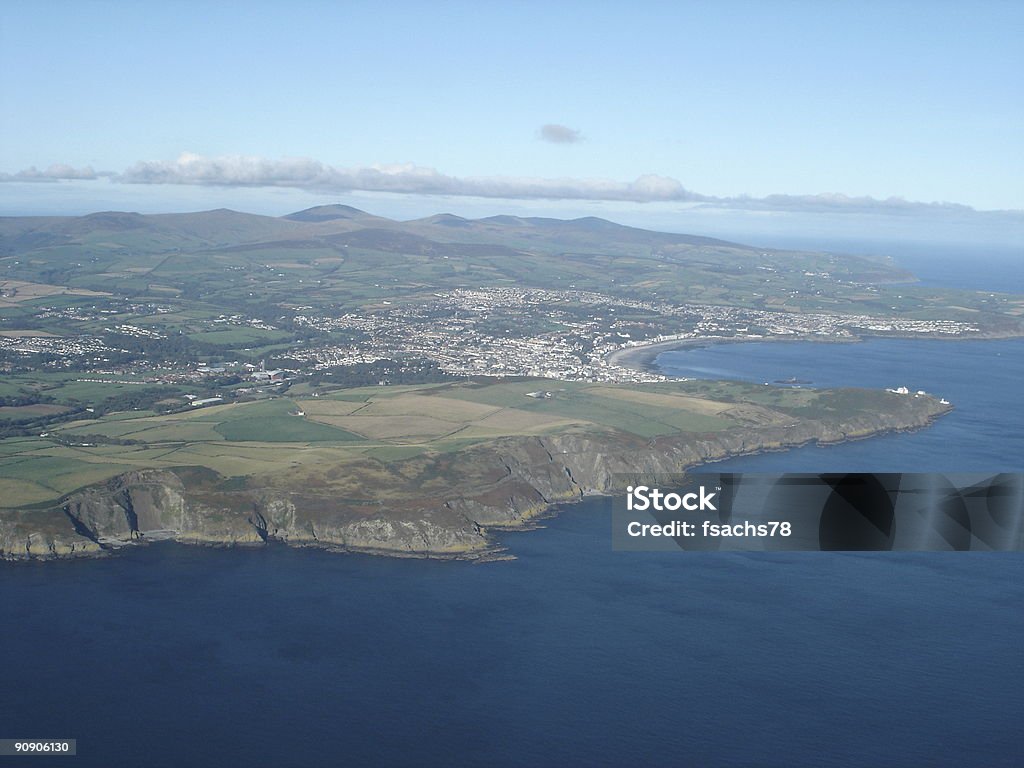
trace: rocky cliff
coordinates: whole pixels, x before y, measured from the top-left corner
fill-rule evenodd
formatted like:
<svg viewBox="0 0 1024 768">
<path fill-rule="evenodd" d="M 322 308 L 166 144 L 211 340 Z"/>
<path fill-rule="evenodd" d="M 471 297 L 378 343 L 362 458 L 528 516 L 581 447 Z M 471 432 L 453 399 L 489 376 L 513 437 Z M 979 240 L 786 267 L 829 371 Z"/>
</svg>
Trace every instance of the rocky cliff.
<svg viewBox="0 0 1024 768">
<path fill-rule="evenodd" d="M 201 467 L 132 471 L 74 493 L 47 509 L 0 509 L 0 556 L 9 559 L 38 559 L 104 555 L 121 547 L 161 538 L 215 546 L 262 545 L 268 542 L 402 556 L 477 558 L 492 556 L 497 550 L 490 530 L 521 528 L 555 504 L 619 490 L 624 476 L 676 473 L 708 461 L 761 451 L 782 449 L 816 441 L 823 444 L 867 437 L 889 431 L 921 428 L 950 408 L 931 398 L 907 398 L 904 405 L 886 413 L 859 412 L 852 416 L 805 419 L 786 425 L 753 426 L 703 434 L 685 434 L 645 441 L 619 432 L 576 433 L 502 439 L 453 454 L 428 455 L 371 467 L 393 481 L 386 490 L 371 484 L 359 497 L 302 479 L 263 486 L 251 478 L 240 485 Z M 340 466 L 333 474 L 346 478 L 368 468 L 364 466 Z"/>
</svg>

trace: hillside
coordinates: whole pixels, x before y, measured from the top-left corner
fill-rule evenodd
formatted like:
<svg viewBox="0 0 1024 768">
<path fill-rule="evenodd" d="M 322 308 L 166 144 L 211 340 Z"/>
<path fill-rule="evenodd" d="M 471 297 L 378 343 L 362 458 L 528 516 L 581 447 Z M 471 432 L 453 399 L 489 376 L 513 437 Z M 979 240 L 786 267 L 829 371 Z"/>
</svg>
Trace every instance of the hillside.
<svg viewBox="0 0 1024 768">
<path fill-rule="evenodd" d="M 153 283 L 184 289 L 194 280 L 203 285 L 196 298 L 244 300 L 238 289 L 260 287 L 259 262 L 274 252 L 288 265 L 280 291 L 318 280 L 331 286 L 338 277 L 367 290 L 360 266 L 380 250 L 405 254 L 408 258 L 392 264 L 390 275 L 375 274 L 374 281 L 381 277 L 420 277 L 434 287 L 470 287 L 483 281 L 542 287 L 558 284 L 597 289 L 615 282 L 617 291 L 638 294 L 655 290 L 666 299 L 681 293 L 679 286 L 709 280 L 740 291 L 751 286 L 751 271 L 766 267 L 793 273 L 792 287 L 798 291 L 807 266 L 820 270 L 826 262 L 833 273 L 863 280 L 899 280 L 909 276 L 881 262 L 854 257 L 843 258 L 800 252 L 766 251 L 710 238 L 645 231 L 595 218 L 568 220 L 498 216 L 473 221 L 445 214 L 407 222 L 394 221 L 345 206 L 320 206 L 279 218 L 222 210 L 183 214 L 144 215 L 112 212 L 67 218 L 0 218 L 0 266 L 6 277 L 108 290 L 119 286 L 136 299 L 153 294 Z M 425 255 L 450 262 L 443 271 L 417 258 Z M 249 273 L 226 279 L 222 273 L 233 266 Z M 741 296 L 719 296 L 720 300 L 742 303 Z M 345 266 L 327 260 L 345 257 Z M 295 251 L 304 251 L 304 258 L 291 258 Z M 264 299 L 278 291 L 262 290 Z M 482 246 L 468 251 L 462 245 Z"/>
</svg>

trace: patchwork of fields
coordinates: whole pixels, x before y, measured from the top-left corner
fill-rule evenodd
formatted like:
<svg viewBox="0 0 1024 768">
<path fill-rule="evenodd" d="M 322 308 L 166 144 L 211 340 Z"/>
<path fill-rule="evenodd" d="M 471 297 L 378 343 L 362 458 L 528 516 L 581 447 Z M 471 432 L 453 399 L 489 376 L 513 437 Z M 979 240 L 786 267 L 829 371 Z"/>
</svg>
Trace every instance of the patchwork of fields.
<svg viewBox="0 0 1024 768">
<path fill-rule="evenodd" d="M 211 406 L 165 415 L 133 410 L 64 423 L 43 436 L 10 438 L 0 441 L 0 494 L 6 507 L 48 503 L 69 492 L 135 468 L 208 467 L 227 477 L 281 477 L 299 471 L 322 471 L 354 462 L 389 461 L 430 453 L 448 453 L 502 437 L 559 433 L 617 431 L 648 438 L 682 433 L 710 433 L 753 423 L 771 423 L 793 418 L 777 410 L 779 405 L 802 407 L 819 395 L 795 390 L 765 392 L 740 385 L 677 382 L 641 386 L 570 383 L 545 380 L 508 380 L 489 383 L 471 381 L 443 384 L 324 390 L 308 395 Z"/>
</svg>

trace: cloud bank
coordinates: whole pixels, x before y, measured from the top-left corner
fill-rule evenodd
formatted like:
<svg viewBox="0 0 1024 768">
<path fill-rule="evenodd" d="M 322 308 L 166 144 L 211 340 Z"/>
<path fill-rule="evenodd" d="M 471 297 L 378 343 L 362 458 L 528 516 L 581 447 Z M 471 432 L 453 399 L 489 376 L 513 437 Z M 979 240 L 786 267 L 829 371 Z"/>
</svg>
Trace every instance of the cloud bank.
<svg viewBox="0 0 1024 768">
<path fill-rule="evenodd" d="M 99 174 L 90 167 L 77 168 L 64 164 L 53 164 L 43 170 L 38 170 L 34 165 L 28 168 L 12 174 L 6 173 L 0 173 L 0 181 L 13 182 L 52 182 L 70 180 L 94 180 L 103 175 L 112 175 L 110 174 Z"/>
<path fill-rule="evenodd" d="M 514 177 L 459 177 L 447 175 L 432 168 L 409 164 L 376 165 L 350 168 L 335 167 L 313 159 L 272 159 L 242 156 L 211 157 L 185 152 L 175 160 L 139 162 L 120 172 L 98 172 L 89 167 L 79 168 L 57 163 L 41 171 L 34 167 L 14 173 L 0 173 L 0 182 L 49 182 L 106 179 L 116 184 L 185 185 L 217 187 L 290 188 L 323 193 L 380 192 L 400 194 L 457 196 L 519 200 L 569 200 L 643 203 L 674 202 L 709 208 L 777 212 L 880 213 L 895 215 L 939 214 L 944 215 L 986 215 L 995 214 L 1024 217 L 1024 211 L 979 212 L 969 206 L 943 202 L 933 203 L 915 202 L 893 197 L 884 200 L 835 194 L 713 197 L 685 188 L 677 179 L 653 174 L 643 175 L 632 181 L 597 179 Z"/>
<path fill-rule="evenodd" d="M 113 178 L 119 182 L 138 184 L 179 184 L 258 187 L 286 187 L 335 192 L 364 191 L 432 195 L 470 196 L 489 198 L 589 200 L 649 202 L 658 201 L 698 201 L 707 199 L 687 190 L 676 180 L 656 175 L 644 175 L 631 182 L 596 179 L 557 179 L 522 177 L 456 177 L 443 174 L 435 169 L 409 164 L 381 165 L 353 168 L 338 168 L 310 159 L 269 160 L 251 157 L 230 157 L 212 158 L 184 152 L 176 161 L 139 162 Z"/>
</svg>

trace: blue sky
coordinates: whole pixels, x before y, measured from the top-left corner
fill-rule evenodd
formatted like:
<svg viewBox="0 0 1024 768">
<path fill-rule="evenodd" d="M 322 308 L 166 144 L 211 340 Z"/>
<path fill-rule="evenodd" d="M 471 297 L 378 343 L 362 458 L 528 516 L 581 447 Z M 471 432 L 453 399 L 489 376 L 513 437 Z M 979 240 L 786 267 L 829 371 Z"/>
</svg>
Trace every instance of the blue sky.
<svg viewBox="0 0 1024 768">
<path fill-rule="evenodd" d="M 694 202 L 732 210 L 887 210 L 886 199 L 956 203 L 982 210 L 1024 209 L 1024 3 L 941 2 L 503 3 L 117 3 L 44 1 L 4 5 L 0 13 L 0 174 L 0 212 L 15 212 L 137 200 L 147 209 L 200 207 L 210 200 L 234 207 L 290 210 L 295 202 L 334 200 L 354 192 L 398 194 L 448 209 L 510 198 L 520 206 L 584 209 L 592 199 L 605 208 L 626 210 L 635 202 L 682 210 Z M 545 124 L 579 132 L 577 141 L 545 141 Z M 95 180 L 42 182 L 91 172 L 115 174 Z M 742 197 L 786 196 L 753 204 Z M 945 209 L 924 209 L 928 216 L 945 216 Z"/>
</svg>

